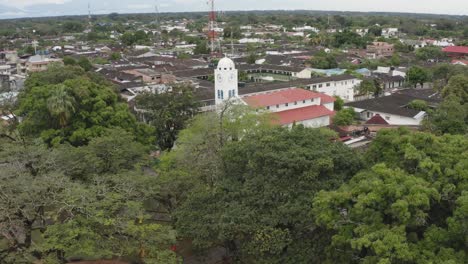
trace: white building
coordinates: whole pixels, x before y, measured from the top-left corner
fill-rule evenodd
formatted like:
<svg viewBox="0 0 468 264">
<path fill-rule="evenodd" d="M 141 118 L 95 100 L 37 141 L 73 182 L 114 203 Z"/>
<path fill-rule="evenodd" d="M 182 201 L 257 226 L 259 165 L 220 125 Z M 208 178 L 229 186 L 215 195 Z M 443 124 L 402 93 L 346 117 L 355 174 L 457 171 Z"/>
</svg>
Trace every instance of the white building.
<svg viewBox="0 0 468 264">
<path fill-rule="evenodd" d="M 386 28 L 382 29 L 382 36 L 388 38 L 393 37 L 398 35 L 399 29 L 397 28 Z"/>
<path fill-rule="evenodd" d="M 377 115 L 381 116 L 387 123 L 391 125 L 414 126 L 419 126 L 427 115 L 428 114 L 424 111 L 415 110 L 408 107 L 409 103 L 415 99 L 418 99 L 402 94 L 393 94 L 393 95 L 349 103 L 346 104 L 346 107 L 353 107 L 360 116 L 360 119 L 367 121 L 376 116 Z"/>
<path fill-rule="evenodd" d="M 238 71 L 235 67 L 234 61 L 226 57 L 221 59 L 218 64 L 215 70 L 215 104 L 220 105 L 230 99 L 238 96 Z"/>
<path fill-rule="evenodd" d="M 329 96 L 299 88 L 287 88 L 289 89 L 284 89 L 243 96 L 241 99 L 248 105 L 257 109 L 263 109 L 273 113 L 274 118 L 274 122 L 280 125 L 290 127 L 294 124 L 301 124 L 307 127 L 317 128 L 327 126 L 331 124 L 334 113 L 334 103 L 335 99 Z"/>
<path fill-rule="evenodd" d="M 347 102 L 351 102 L 355 100 L 355 96 L 357 93 L 357 87 L 363 81 L 351 75 L 339 75 L 335 76 L 327 77 L 312 79 L 310 84 L 306 86 L 309 90 L 325 94 L 329 96 L 338 96 Z"/>
</svg>

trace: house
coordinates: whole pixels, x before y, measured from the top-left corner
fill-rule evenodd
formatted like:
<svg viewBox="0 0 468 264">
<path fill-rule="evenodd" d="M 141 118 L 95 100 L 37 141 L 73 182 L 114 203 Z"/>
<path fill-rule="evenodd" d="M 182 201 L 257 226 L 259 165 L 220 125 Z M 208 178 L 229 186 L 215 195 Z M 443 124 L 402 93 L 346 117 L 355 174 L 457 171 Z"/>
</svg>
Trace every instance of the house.
<svg viewBox="0 0 468 264">
<path fill-rule="evenodd" d="M 367 46 L 367 53 L 376 54 L 374 55 L 378 58 L 383 57 L 389 57 L 394 55 L 395 49 L 393 44 L 391 44 L 384 42 L 373 42 L 372 44 Z"/>
<path fill-rule="evenodd" d="M 381 115 L 389 125 L 414 126 L 419 126 L 427 115 L 425 111 L 416 110 L 409 107 L 410 103 L 415 100 L 425 100 L 431 108 L 435 108 L 440 103 L 441 99 L 438 93 L 434 93 L 433 89 L 407 89 L 388 96 L 354 102 L 346 103 L 344 107 L 353 107 L 358 114 L 361 120 L 368 121 L 372 119 L 377 115 Z"/>
<path fill-rule="evenodd" d="M 450 46 L 442 49 L 442 51 L 446 53 L 447 55 L 448 56 L 452 58 L 457 58 L 459 59 L 464 58 L 468 58 L 468 46 Z"/>
<path fill-rule="evenodd" d="M 355 96 L 357 92 L 357 88 L 362 81 L 359 79 L 351 75 L 336 75 L 336 76 L 316 78 L 311 80 L 310 84 L 305 87 L 309 90 L 325 94 L 329 96 L 339 96 L 344 100 L 349 102 L 355 100 Z"/>
<path fill-rule="evenodd" d="M 428 44 L 426 41 L 422 40 L 417 40 L 407 39 L 405 40 L 400 40 L 400 42 L 406 45 L 411 47 L 416 50 L 416 49 L 423 48 L 429 45 Z"/>
<path fill-rule="evenodd" d="M 382 28 L 382 33 L 381 35 L 386 38 L 389 38 L 397 36 L 399 31 L 398 28 L 384 28 L 383 30 Z"/>
<path fill-rule="evenodd" d="M 464 60 L 456 59 L 454 61 L 453 59 L 451 63 L 454 65 L 457 65 L 468 66 L 468 60 Z"/>
<path fill-rule="evenodd" d="M 21 61 L 18 65 L 18 73 L 26 73 L 39 72 L 47 70 L 50 64 L 57 63 L 63 64 L 63 61 L 60 59 L 51 58 L 47 56 L 41 55 L 35 55 L 30 57 L 26 60 Z"/>
<path fill-rule="evenodd" d="M 333 97 L 299 88 L 291 88 L 287 89 L 279 90 L 252 95 L 244 96 L 240 98 L 248 105 L 257 109 L 263 109 L 273 113 L 275 122 L 283 126 L 291 127 L 294 124 L 300 124 L 309 127 L 315 128 L 329 126 L 334 115 L 334 104 L 335 100 Z"/>
</svg>

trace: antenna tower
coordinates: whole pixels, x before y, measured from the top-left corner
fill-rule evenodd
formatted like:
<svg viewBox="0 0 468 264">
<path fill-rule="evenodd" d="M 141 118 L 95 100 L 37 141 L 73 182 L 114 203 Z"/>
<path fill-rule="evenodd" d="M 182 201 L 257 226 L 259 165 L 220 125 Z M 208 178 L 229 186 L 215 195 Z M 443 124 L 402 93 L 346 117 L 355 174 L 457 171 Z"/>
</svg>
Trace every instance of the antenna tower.
<svg viewBox="0 0 468 264">
<path fill-rule="evenodd" d="M 88 26 L 91 31 L 92 26 L 92 22 L 91 9 L 90 3 L 88 1 Z"/>
<path fill-rule="evenodd" d="M 158 29 L 159 29 L 160 25 L 160 14 L 158 6 L 158 1 L 155 1 L 155 22 Z"/>
<path fill-rule="evenodd" d="M 211 56 L 214 57 L 219 57 L 221 54 L 221 50 L 220 43 L 218 37 L 218 33 L 216 32 L 217 26 L 216 19 L 215 4 L 215 0 L 209 0 L 208 3 L 210 6 L 209 20 L 208 31 L 208 36 L 210 48 Z"/>
</svg>

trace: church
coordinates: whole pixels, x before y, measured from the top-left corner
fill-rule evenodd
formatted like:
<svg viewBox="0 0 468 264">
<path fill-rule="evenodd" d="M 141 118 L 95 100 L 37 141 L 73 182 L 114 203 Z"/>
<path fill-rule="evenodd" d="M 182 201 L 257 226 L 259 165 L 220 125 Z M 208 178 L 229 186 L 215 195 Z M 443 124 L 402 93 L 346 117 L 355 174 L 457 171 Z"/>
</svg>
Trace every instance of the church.
<svg viewBox="0 0 468 264">
<path fill-rule="evenodd" d="M 226 57 L 220 60 L 215 70 L 215 102 L 217 107 L 233 99 L 238 100 L 242 103 L 256 109 L 262 109 L 271 112 L 274 116 L 274 122 L 283 126 L 291 127 L 294 124 L 301 124 L 307 127 L 315 128 L 328 126 L 332 124 L 332 119 L 335 114 L 334 109 L 335 98 L 325 94 L 299 88 L 272 89 L 265 91 L 249 93 L 239 93 L 238 76 L 238 72 L 233 61 Z"/>
</svg>

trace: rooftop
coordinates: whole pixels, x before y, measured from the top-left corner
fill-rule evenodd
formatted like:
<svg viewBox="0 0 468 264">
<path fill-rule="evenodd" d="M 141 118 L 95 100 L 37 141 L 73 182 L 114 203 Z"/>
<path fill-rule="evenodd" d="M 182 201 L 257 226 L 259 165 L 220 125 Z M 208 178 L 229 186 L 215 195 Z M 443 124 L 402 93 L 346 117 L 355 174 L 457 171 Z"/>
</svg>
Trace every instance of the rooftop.
<svg viewBox="0 0 468 264">
<path fill-rule="evenodd" d="M 277 122 L 282 125 L 293 124 L 291 123 L 298 122 L 313 119 L 325 116 L 330 116 L 334 115 L 334 111 L 330 111 L 325 107 L 321 105 L 310 106 L 306 107 L 283 111 L 274 113 L 277 118 Z"/>
<path fill-rule="evenodd" d="M 244 101 L 251 106 L 256 107 L 263 107 L 296 102 L 305 100 L 309 100 L 315 98 L 321 98 L 321 94 L 298 88 L 292 88 L 290 89 L 282 90 L 270 92 L 262 94 L 255 95 L 243 97 Z"/>
</svg>

